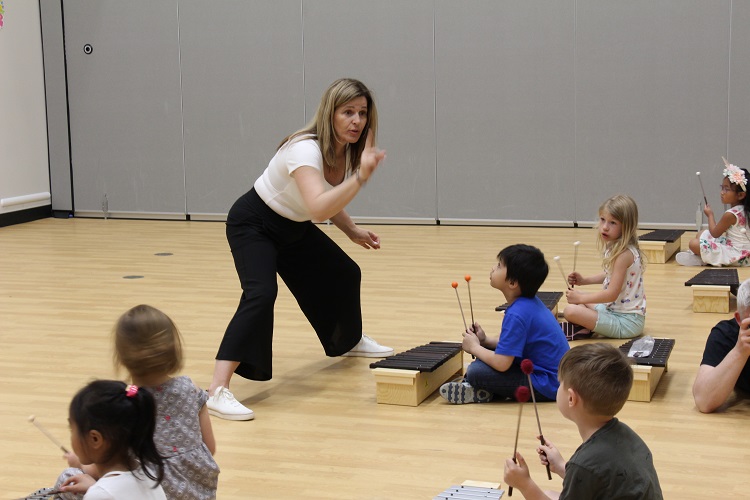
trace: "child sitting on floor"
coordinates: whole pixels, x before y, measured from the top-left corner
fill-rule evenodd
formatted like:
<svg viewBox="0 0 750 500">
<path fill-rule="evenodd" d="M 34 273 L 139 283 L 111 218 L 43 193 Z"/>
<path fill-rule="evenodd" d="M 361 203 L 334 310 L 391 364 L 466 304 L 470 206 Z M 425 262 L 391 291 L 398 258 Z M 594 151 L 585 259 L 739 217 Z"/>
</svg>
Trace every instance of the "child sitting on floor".
<svg viewBox="0 0 750 500">
<path fill-rule="evenodd" d="M 563 478 L 563 488 L 559 499 L 582 499 L 659 500 L 663 497 L 650 450 L 635 432 L 615 417 L 624 405 L 629 395 L 633 380 L 633 371 L 624 355 L 613 345 L 602 343 L 592 343 L 572 348 L 561 360 L 558 373 L 560 383 L 557 395 L 557 404 L 562 415 L 576 423 L 583 443 L 566 463 L 557 448 L 548 440 L 536 449 L 542 464 Z M 521 453 L 516 453 L 517 464 L 510 458 L 506 460 L 504 478 L 508 486 L 518 489 L 527 500 L 536 499 L 559 498 L 557 492 L 543 492 L 530 476 L 528 467 Z"/>
<path fill-rule="evenodd" d="M 518 244 L 504 248 L 497 256 L 497 264 L 491 269 L 490 282 L 492 287 L 500 290 L 509 304 L 505 312 L 499 336 L 488 337 L 478 323 L 474 323 L 463 335 L 463 350 L 478 358 L 468 366 L 464 380 L 445 383 L 440 389 L 440 394 L 451 403 L 458 404 L 513 398 L 517 386 L 527 384 L 527 375 L 519 368 L 522 359 L 531 359 L 535 370 L 531 373 L 536 401 L 553 401 L 557 390 L 557 367 L 560 360 L 569 347 L 555 317 L 536 295 L 547 276 L 549 268 L 541 251 L 533 246 Z"/>
</svg>

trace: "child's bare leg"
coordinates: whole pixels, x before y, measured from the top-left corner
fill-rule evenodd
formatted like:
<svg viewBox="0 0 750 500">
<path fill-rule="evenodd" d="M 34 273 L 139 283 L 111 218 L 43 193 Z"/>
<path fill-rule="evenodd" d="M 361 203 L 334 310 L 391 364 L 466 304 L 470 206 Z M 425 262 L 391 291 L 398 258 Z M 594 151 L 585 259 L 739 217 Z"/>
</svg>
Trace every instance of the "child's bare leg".
<svg viewBox="0 0 750 500">
<path fill-rule="evenodd" d="M 688 246 L 691 252 L 697 255 L 700 255 L 700 242 L 699 238 L 694 238 L 689 241 L 689 245 Z"/>
<path fill-rule="evenodd" d="M 598 312 L 587 305 L 575 304 L 569 304 L 564 308 L 563 315 L 567 321 L 580 325 L 588 329 L 593 331 L 598 319 Z"/>
</svg>

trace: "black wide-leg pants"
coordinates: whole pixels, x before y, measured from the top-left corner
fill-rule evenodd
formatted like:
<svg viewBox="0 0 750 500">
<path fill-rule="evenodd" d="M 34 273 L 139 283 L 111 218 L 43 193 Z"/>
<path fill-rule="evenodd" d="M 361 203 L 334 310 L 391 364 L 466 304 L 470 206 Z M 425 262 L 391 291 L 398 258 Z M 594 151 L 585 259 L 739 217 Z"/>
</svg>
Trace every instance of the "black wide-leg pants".
<svg viewBox="0 0 750 500">
<path fill-rule="evenodd" d="M 274 305 L 278 290 L 276 274 L 280 276 L 296 299 L 301 309 L 313 327 L 327 355 L 338 356 L 351 350 L 361 339 L 362 327 L 360 300 L 361 271 L 358 265 L 334 242 L 311 222 L 295 222 L 278 215 L 252 189 L 235 202 L 228 215 L 226 233 L 243 292 L 237 309 L 225 332 L 216 359 L 241 362 L 235 372 L 242 377 L 254 380 L 269 380 L 272 376 L 272 348 L 274 313 Z"/>
</svg>

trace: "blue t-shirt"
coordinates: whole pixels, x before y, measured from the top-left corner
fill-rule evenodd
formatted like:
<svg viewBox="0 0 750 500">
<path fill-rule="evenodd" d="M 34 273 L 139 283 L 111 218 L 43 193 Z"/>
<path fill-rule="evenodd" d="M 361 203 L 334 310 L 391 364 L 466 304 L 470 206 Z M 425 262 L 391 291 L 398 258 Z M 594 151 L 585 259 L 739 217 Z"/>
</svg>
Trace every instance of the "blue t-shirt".
<svg viewBox="0 0 750 500">
<path fill-rule="evenodd" d="M 535 390 L 551 399 L 555 399 L 559 383 L 557 376 L 560 359 L 570 348 L 559 324 L 552 313 L 539 298 L 518 297 L 505 311 L 500 337 L 494 353 L 509 356 L 514 356 L 517 360 L 530 359 L 535 366 L 531 378 Z"/>
</svg>

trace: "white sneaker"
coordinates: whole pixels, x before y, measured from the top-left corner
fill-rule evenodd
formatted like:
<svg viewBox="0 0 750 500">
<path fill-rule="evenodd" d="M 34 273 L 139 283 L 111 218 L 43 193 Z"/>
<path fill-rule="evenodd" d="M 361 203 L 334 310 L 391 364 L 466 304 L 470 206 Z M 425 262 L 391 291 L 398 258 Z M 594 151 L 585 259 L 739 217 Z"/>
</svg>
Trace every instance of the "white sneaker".
<svg viewBox="0 0 750 500">
<path fill-rule="evenodd" d="M 678 264 L 685 266 L 703 266 L 704 264 L 700 256 L 696 255 L 689 251 L 677 252 L 675 259 Z"/>
<path fill-rule="evenodd" d="M 207 405 L 209 414 L 216 416 L 223 419 L 241 421 L 254 419 L 254 412 L 237 401 L 231 392 L 223 386 L 219 386 L 216 390 L 213 396 L 209 396 L 206 405 Z"/>
<path fill-rule="evenodd" d="M 360 341 L 353 349 L 348 352 L 343 354 L 342 356 L 362 357 L 371 357 L 375 358 L 382 357 L 387 357 L 393 355 L 394 351 L 392 348 L 378 344 L 375 340 L 363 333 Z"/>
</svg>

